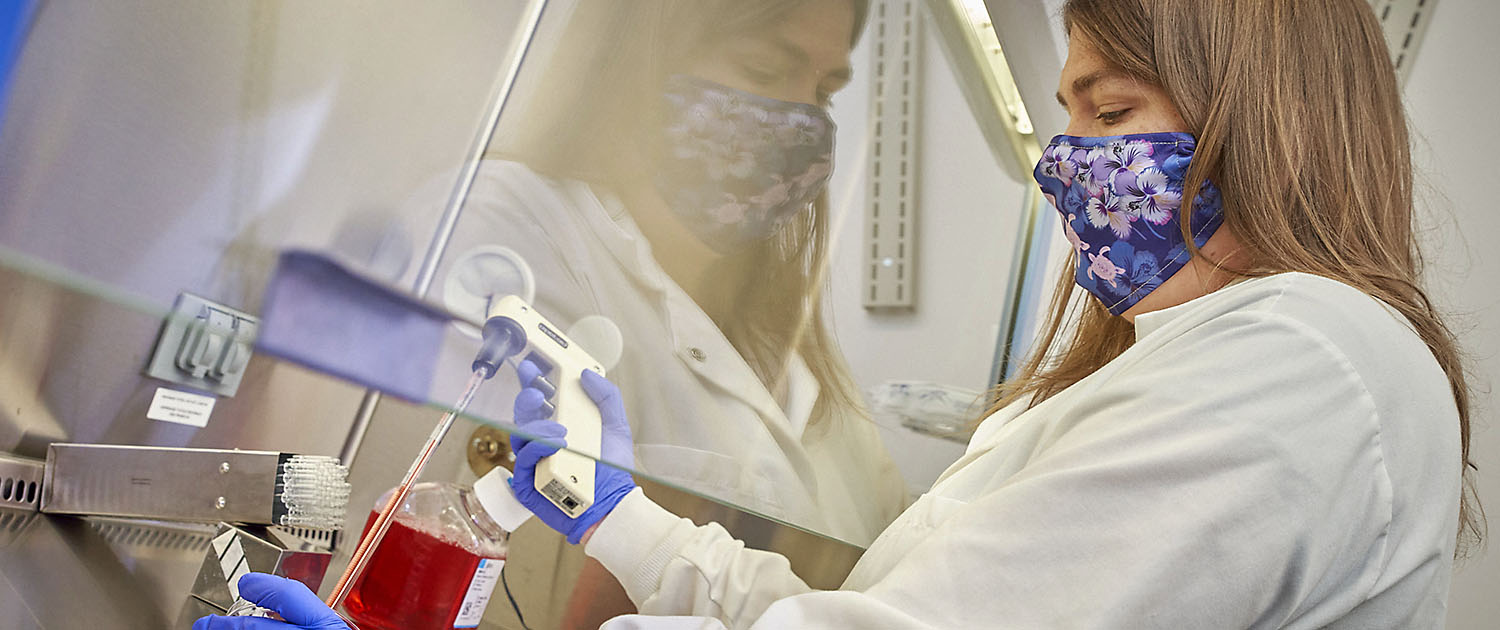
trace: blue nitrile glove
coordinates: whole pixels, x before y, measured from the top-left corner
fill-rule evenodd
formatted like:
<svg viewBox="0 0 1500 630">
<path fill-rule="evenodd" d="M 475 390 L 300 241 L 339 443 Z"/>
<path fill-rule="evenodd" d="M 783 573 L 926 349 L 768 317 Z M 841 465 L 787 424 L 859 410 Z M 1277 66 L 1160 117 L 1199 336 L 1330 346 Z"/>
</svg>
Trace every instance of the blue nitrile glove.
<svg viewBox="0 0 1500 630">
<path fill-rule="evenodd" d="M 548 419 L 552 412 L 543 391 L 533 384 L 542 373 L 531 361 L 521 361 L 517 367 L 517 374 L 523 387 L 515 400 L 514 415 L 520 430 L 536 440 L 512 434 L 511 441 L 516 460 L 511 485 L 517 499 L 546 524 L 565 535 L 570 543 L 577 544 L 586 532 L 609 513 L 636 485 L 631 475 L 621 468 L 633 468 L 633 443 L 620 392 L 615 385 L 591 370 L 584 370 L 580 379 L 583 389 L 599 408 L 602 422 L 601 455 L 608 464 L 596 462 L 595 492 L 594 503 L 577 518 L 570 518 L 535 489 L 535 468 L 540 460 L 558 451 L 565 442 L 566 430 L 562 425 Z"/>
<path fill-rule="evenodd" d="M 194 623 L 192 630 L 285 630 L 294 628 L 308 630 L 349 630 L 348 625 L 333 611 L 329 608 L 304 584 L 296 580 L 263 573 L 246 573 L 238 583 L 241 597 L 251 602 L 278 613 L 286 622 L 256 617 L 229 617 L 213 615 L 201 618 Z"/>
</svg>

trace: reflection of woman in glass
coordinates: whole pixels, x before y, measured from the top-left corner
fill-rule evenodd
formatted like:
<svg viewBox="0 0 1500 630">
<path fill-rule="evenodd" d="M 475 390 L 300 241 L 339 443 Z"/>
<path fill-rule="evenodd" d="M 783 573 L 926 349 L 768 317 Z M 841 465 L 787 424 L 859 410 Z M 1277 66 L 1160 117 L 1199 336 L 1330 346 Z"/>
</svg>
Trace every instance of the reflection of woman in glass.
<svg viewBox="0 0 1500 630">
<path fill-rule="evenodd" d="M 1068 130 L 1053 140 L 1034 177 L 1070 226 L 1077 257 L 1048 328 L 1057 353 L 1032 361 L 1009 388 L 1010 402 L 980 424 L 965 455 L 870 545 L 840 591 L 813 591 L 789 571 L 785 557 L 744 548 L 721 529 L 677 518 L 642 495 L 623 471 L 601 466 L 594 505 L 577 519 L 567 518 L 527 482 L 557 446 L 538 439 L 519 448 L 513 489 L 542 521 L 577 540 L 621 580 L 643 614 L 706 616 L 696 622 L 640 615 L 612 621 L 606 628 L 1437 628 L 1443 625 L 1454 557 L 1483 530 L 1479 510 L 1464 495 L 1471 405 L 1454 338 L 1425 297 L 1417 269 L 1409 140 L 1396 78 L 1379 22 L 1365 0 L 1069 0 L 1062 11 L 1071 41 L 1057 96 L 1069 116 Z M 629 458 L 630 438 L 616 389 L 587 371 L 582 379 L 605 419 L 604 457 Z M 566 438 L 561 426 L 542 418 L 543 391 L 528 386 L 516 400 L 516 417 L 533 436 Z M 301 595 L 310 619 L 333 619 L 297 584 L 256 577 L 276 597 Z M 1077 289 L 1088 293 L 1075 310 L 1068 299 Z M 536 369 L 524 361 L 518 369 L 525 383 Z"/>
<path fill-rule="evenodd" d="M 636 465 L 646 473 L 769 516 L 866 545 L 906 504 L 905 486 L 880 442 L 876 428 L 862 416 L 861 404 L 823 319 L 821 293 L 829 227 L 826 197 L 834 134 L 827 100 L 849 80 L 849 53 L 865 14 L 866 0 L 587 0 L 578 4 L 555 52 L 539 51 L 540 77 L 512 123 L 496 139 L 501 148 L 482 170 L 451 251 L 487 242 L 504 245 L 520 252 L 537 274 L 537 307 L 556 322 L 571 322 L 595 313 L 611 318 L 622 330 L 626 349 L 610 376 L 625 388 L 636 439 Z"/>
</svg>

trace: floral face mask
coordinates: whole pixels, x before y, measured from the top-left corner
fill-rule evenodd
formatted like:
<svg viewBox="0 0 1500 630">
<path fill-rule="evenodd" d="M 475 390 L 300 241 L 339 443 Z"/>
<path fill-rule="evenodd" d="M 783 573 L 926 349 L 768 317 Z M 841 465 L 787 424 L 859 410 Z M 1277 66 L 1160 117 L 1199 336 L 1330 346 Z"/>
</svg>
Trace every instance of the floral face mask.
<svg viewBox="0 0 1500 630">
<path fill-rule="evenodd" d="M 665 139 L 655 181 L 657 189 L 680 221 L 717 252 L 729 254 L 772 237 L 800 213 L 806 211 L 830 178 L 835 124 L 821 107 L 766 98 L 695 78 L 678 75 L 669 78 L 665 92 Z"/>
<path fill-rule="evenodd" d="M 1191 257 L 1180 229 L 1183 184 L 1195 147 L 1195 138 L 1184 133 L 1154 133 L 1107 137 L 1055 136 L 1033 172 L 1047 200 L 1057 209 L 1063 221 L 1065 234 L 1077 257 L 1076 283 L 1102 302 L 1113 315 L 1121 315 L 1182 268 Z M 1222 223 L 1222 197 L 1212 182 L 1205 182 L 1192 206 L 1190 229 L 1195 245 L 1202 247 Z"/>
</svg>

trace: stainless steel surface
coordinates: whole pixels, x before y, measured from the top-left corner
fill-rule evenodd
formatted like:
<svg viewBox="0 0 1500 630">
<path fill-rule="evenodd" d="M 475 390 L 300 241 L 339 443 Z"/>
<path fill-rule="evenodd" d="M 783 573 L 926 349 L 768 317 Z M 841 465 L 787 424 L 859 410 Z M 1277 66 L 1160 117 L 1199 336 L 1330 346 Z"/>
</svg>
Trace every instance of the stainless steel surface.
<svg viewBox="0 0 1500 630">
<path fill-rule="evenodd" d="M 197 619 L 210 615 L 225 615 L 229 610 L 221 608 L 194 596 L 188 596 L 185 601 L 182 608 L 178 614 L 176 623 L 172 627 L 179 630 L 188 630 Z"/>
<path fill-rule="evenodd" d="M 287 535 L 285 530 L 255 526 L 240 526 L 221 522 L 214 533 L 211 544 L 205 548 L 200 568 L 189 595 L 220 609 L 227 610 L 236 599 L 230 588 L 230 580 L 250 571 L 275 574 L 298 580 L 315 590 L 321 586 L 331 559 L 331 553 L 307 549 L 303 541 Z"/>
<path fill-rule="evenodd" d="M 177 524 L 123 521 L 25 513 L 15 519 L 16 512 L 0 509 L 0 622 L 0 629 L 130 630 L 171 628 L 198 568 L 212 527 Z"/>
<path fill-rule="evenodd" d="M 0 453 L 0 507 L 35 511 L 39 509 L 43 486 L 45 467 L 43 461 Z"/>
<path fill-rule="evenodd" d="M 44 512 L 205 522 L 231 521 L 271 524 L 273 520 L 279 452 L 73 444 L 54 444 L 49 447 L 42 506 Z"/>
<path fill-rule="evenodd" d="M 4 549 L 13 541 L 35 520 L 39 512 L 32 510 L 21 508 L 0 507 L 0 549 Z"/>
<path fill-rule="evenodd" d="M 291 548 L 304 551 L 321 551 L 330 552 L 334 550 L 340 537 L 341 531 L 319 530 L 295 527 L 277 526 L 270 526 L 270 530 L 277 533 L 278 539 Z"/>
<path fill-rule="evenodd" d="M 514 23 L 508 2 L 375 8 L 357 0 L 304 4 L 249 2 L 185 7 L 174 0 L 147 0 L 136 3 L 46 3 L 16 70 L 0 153 L 0 244 L 83 274 L 64 279 L 0 258 L 0 450 L 43 458 L 49 443 L 63 441 L 266 449 L 336 454 L 360 399 L 360 388 L 286 364 L 253 358 L 236 399 L 220 401 L 206 428 L 151 421 L 145 413 L 158 382 L 141 375 L 171 299 L 184 289 L 254 311 L 258 276 L 270 267 L 256 256 L 296 238 L 315 242 L 352 213 L 394 210 L 434 173 L 457 164 L 496 61 L 486 54 Z M 0 628 L 96 630 L 171 628 L 202 560 L 202 548 L 183 539 L 104 521 L 0 510 Z M 437 213 L 408 212 L 402 216 L 424 233 Z M 391 46 L 414 37 L 443 39 L 439 46 Z M 364 142 L 372 125 L 383 129 L 377 147 Z M 166 242 L 187 243 L 190 251 L 167 252 Z"/>
<path fill-rule="evenodd" d="M 232 399 L 219 399 L 205 428 L 147 419 L 146 414 L 160 381 L 141 376 L 166 312 L 127 290 L 106 287 L 77 274 L 6 249 L 0 256 L 0 314 L 0 451 L 43 459 L 49 443 L 76 442 L 280 450 L 312 454 L 331 454 L 346 432 L 360 389 L 335 379 L 261 357 L 252 358 L 239 393 Z"/>
<path fill-rule="evenodd" d="M 199 549 L 205 545 L 214 531 L 213 526 L 197 523 L 104 517 L 85 517 L 84 522 L 105 541 L 116 546 L 133 546 L 145 549 Z"/>
</svg>

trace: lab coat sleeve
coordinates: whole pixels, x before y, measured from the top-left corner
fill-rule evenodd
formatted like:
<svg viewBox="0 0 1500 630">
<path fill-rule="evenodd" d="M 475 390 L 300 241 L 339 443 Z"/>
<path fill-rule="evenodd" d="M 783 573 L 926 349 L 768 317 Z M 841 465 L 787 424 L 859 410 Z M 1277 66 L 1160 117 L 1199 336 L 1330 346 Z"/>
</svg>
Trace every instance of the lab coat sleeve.
<svg viewBox="0 0 1500 630">
<path fill-rule="evenodd" d="M 600 561 L 622 584 L 642 615 L 690 615 L 718 618 L 737 628 L 734 620 L 752 621 L 775 600 L 812 591 L 792 570 L 785 556 L 747 548 L 716 523 L 700 527 L 659 507 L 636 488 L 601 523 L 586 547 L 586 553 Z"/>
<path fill-rule="evenodd" d="M 861 562 L 888 563 L 857 591 L 809 592 L 778 562 L 735 546 L 720 529 L 692 527 L 639 502 L 611 526 L 615 535 L 649 522 L 651 533 L 634 553 L 611 554 L 604 565 L 627 579 L 627 588 L 646 613 L 715 615 L 734 628 L 928 627 L 1091 628 L 1279 627 L 1335 618 L 1370 596 L 1381 569 L 1392 506 L 1377 412 L 1360 376 L 1336 346 L 1305 325 L 1267 313 L 1232 313 L 1200 325 L 1143 357 L 1089 394 L 1057 407 L 1020 470 L 985 477 L 985 459 L 974 459 L 910 508 L 869 550 Z"/>
</svg>

